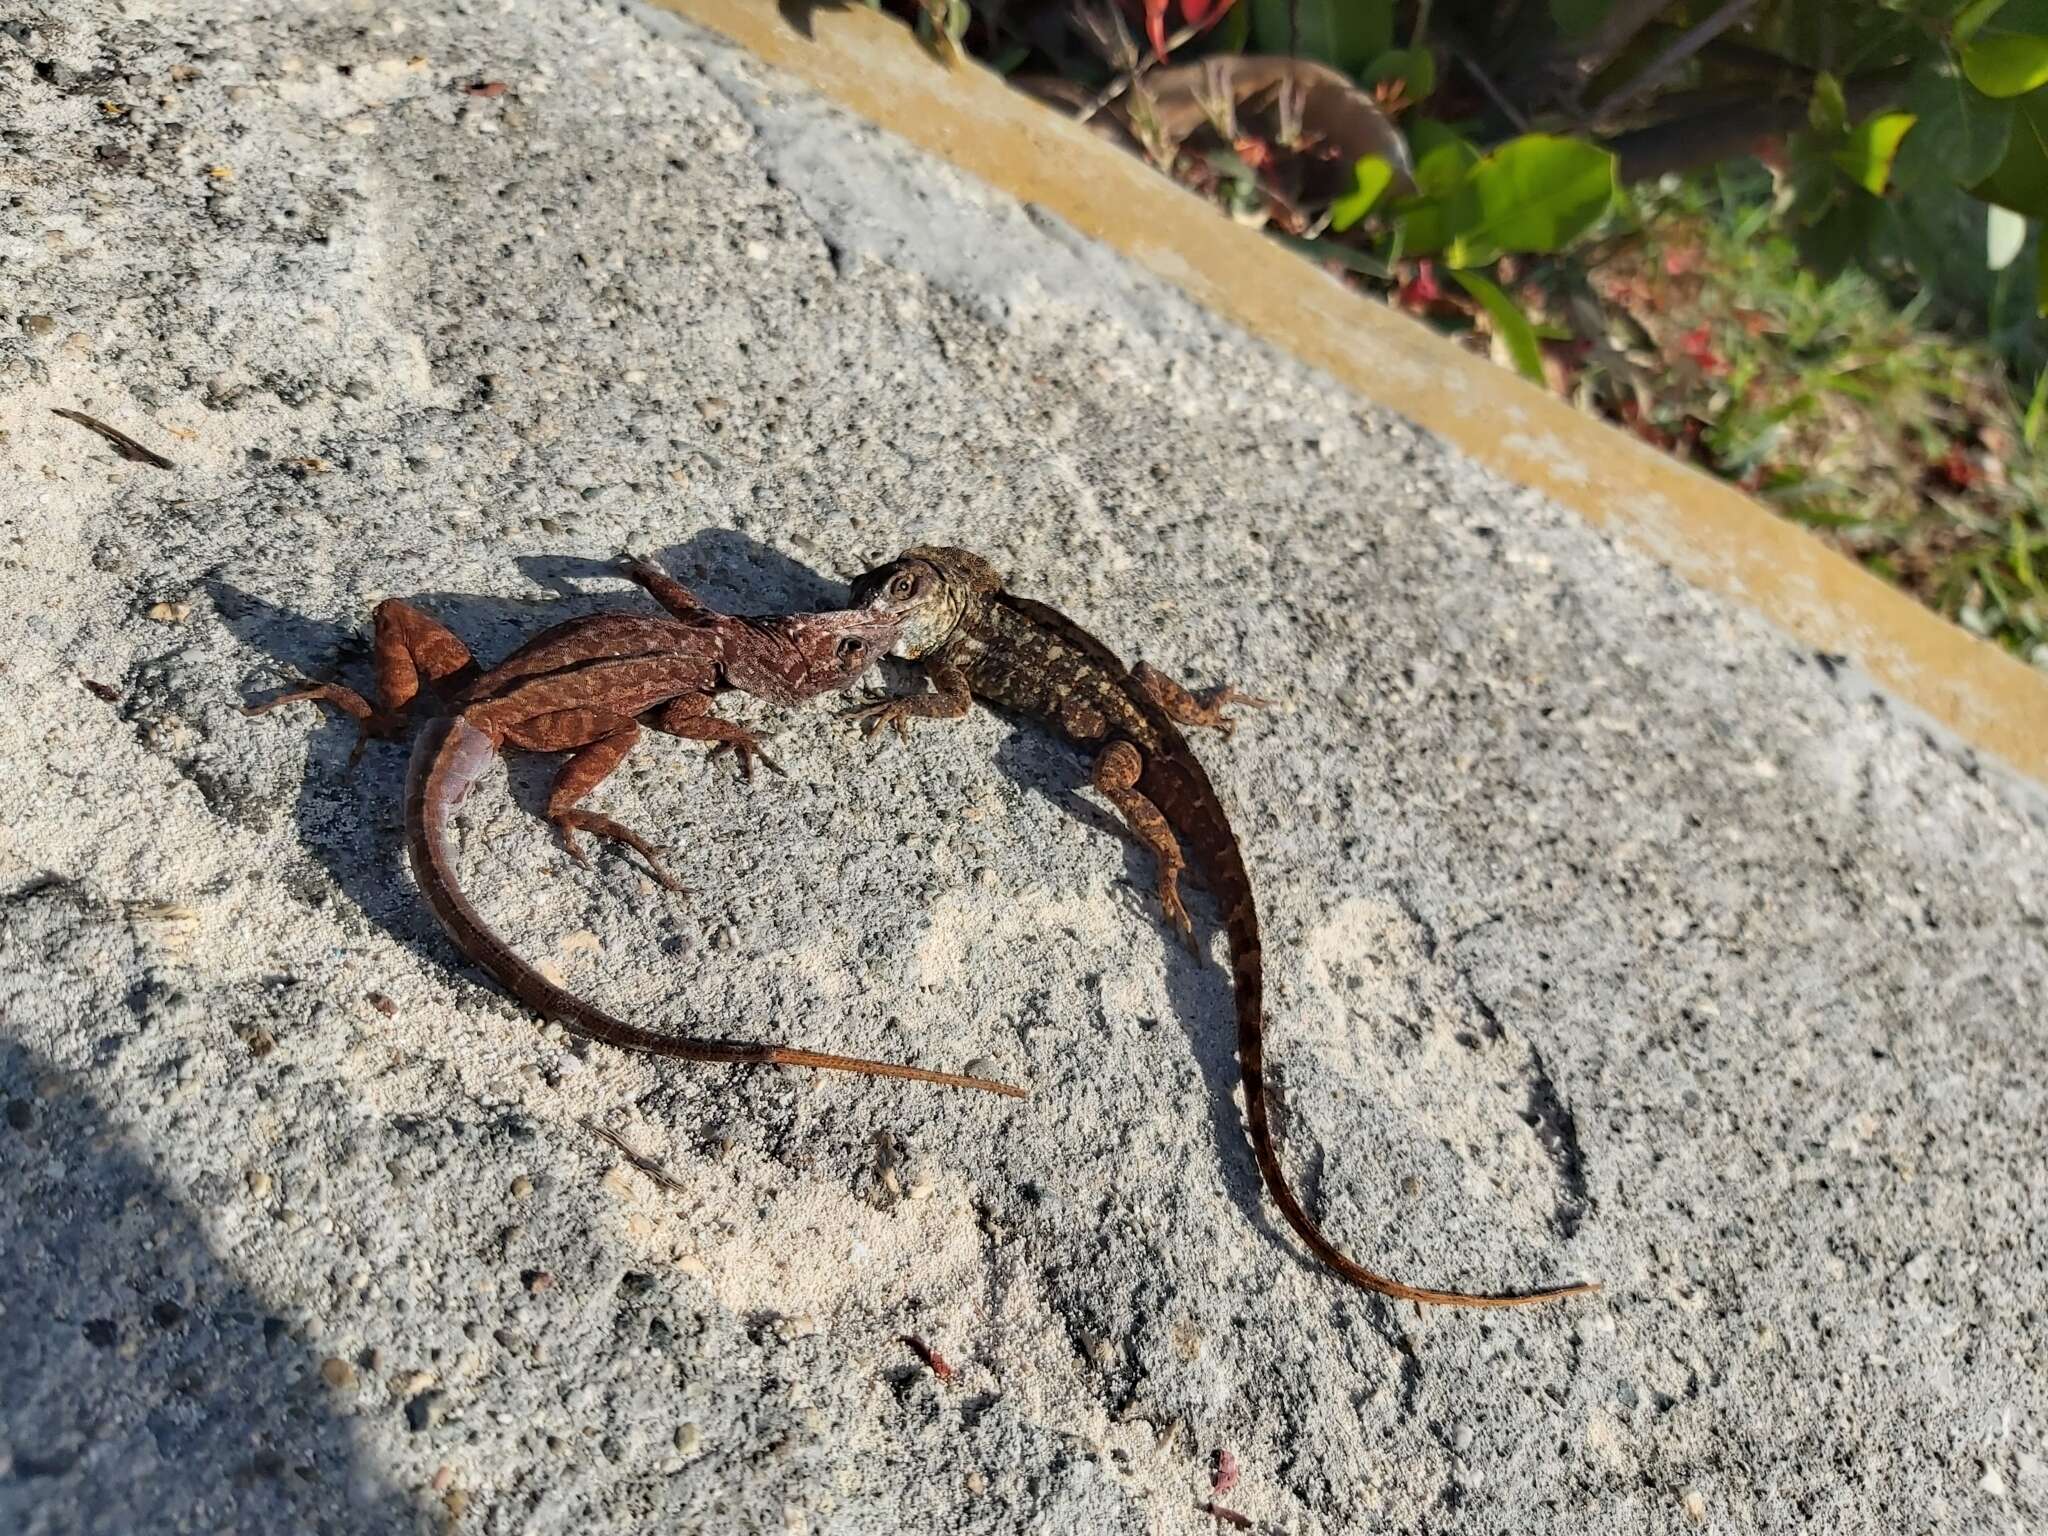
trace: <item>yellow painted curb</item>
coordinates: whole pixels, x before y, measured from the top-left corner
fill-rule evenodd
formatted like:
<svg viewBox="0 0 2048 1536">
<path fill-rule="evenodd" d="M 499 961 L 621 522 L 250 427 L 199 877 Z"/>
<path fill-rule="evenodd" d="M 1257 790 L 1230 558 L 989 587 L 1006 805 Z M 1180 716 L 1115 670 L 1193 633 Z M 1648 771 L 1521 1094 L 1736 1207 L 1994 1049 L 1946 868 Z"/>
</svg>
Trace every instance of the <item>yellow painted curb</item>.
<svg viewBox="0 0 2048 1536">
<path fill-rule="evenodd" d="M 1343 287 L 1255 231 L 1235 225 L 1134 158 L 1021 94 L 976 64 L 940 64 L 898 23 L 864 7 L 767 0 L 651 0 L 662 7 L 721 34 L 846 108 L 1024 202 L 1040 205 L 1246 329 L 1455 444 L 1473 459 L 1574 509 L 1595 526 L 1633 543 L 1697 586 L 1743 601 L 1816 650 L 1847 655 L 1883 685 L 1978 747 L 2038 781 L 2048 782 L 2048 676 L 1942 619 L 1738 491 L 1664 456 L 1430 332 L 1423 324 Z"/>
</svg>

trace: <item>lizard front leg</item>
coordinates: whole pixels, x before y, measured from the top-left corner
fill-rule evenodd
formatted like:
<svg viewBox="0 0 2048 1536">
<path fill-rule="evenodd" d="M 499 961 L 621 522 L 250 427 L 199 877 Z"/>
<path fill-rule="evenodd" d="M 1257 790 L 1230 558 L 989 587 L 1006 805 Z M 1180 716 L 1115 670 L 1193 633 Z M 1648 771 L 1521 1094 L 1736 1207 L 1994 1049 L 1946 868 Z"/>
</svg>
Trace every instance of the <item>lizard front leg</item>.
<svg viewBox="0 0 2048 1536">
<path fill-rule="evenodd" d="M 779 775 L 786 775 L 784 769 L 762 749 L 760 737 L 742 725 L 711 715 L 712 697 L 705 694 L 685 694 L 671 701 L 649 723 L 653 729 L 683 739 L 713 742 L 709 756 L 729 749 L 736 755 L 743 779 L 753 780 L 753 764 L 756 759 Z"/>
<path fill-rule="evenodd" d="M 1215 729 L 1229 738 L 1238 723 L 1223 713 L 1224 708 L 1233 704 L 1262 708 L 1271 707 L 1272 701 L 1249 695 L 1229 685 L 1221 685 L 1196 693 L 1143 661 L 1132 669 L 1132 681 L 1177 724 Z"/>
<path fill-rule="evenodd" d="M 957 668 L 944 663 L 930 663 L 924 668 L 934 690 L 928 693 L 884 700 L 847 711 L 847 718 L 857 720 L 864 735 L 871 736 L 883 728 L 893 726 L 899 736 L 908 740 L 910 719 L 957 719 L 968 713 L 971 703 L 971 694 L 965 675 Z"/>
<path fill-rule="evenodd" d="M 588 863 L 575 835 L 580 829 L 634 849 L 646 861 L 657 880 L 670 891 L 684 890 L 666 868 L 657 850 L 640 836 L 609 817 L 577 805 L 619 766 L 639 737 L 639 725 L 629 717 L 593 709 L 566 709 L 538 716 L 505 730 L 505 743 L 525 750 L 574 752 L 554 781 L 545 815 L 559 830 L 566 849 L 580 863 Z"/>
<path fill-rule="evenodd" d="M 701 617 L 709 611 L 704 603 L 691 591 L 677 582 L 650 560 L 638 557 L 624 557 L 621 568 L 627 577 L 643 587 L 659 603 L 678 618 L 689 619 Z"/>
<path fill-rule="evenodd" d="M 260 715 L 287 703 L 308 700 L 330 703 L 358 722 L 358 737 L 350 761 L 360 756 L 368 739 L 390 737 L 402 727 L 404 714 L 420 693 L 422 677 L 437 685 L 453 685 L 475 668 L 469 650 L 453 632 L 416 607 L 396 598 L 383 601 L 374 611 L 372 652 L 378 705 L 374 706 L 356 691 L 339 684 L 309 684 L 244 709 L 245 715 Z"/>
<path fill-rule="evenodd" d="M 1094 762 L 1091 784 L 1118 809 L 1136 838 L 1155 856 L 1157 870 L 1158 895 L 1168 922 L 1178 929 L 1191 952 L 1198 952 L 1192 923 L 1179 894 L 1179 878 L 1186 864 L 1179 842 L 1158 807 L 1135 787 L 1143 772 L 1143 759 L 1138 747 L 1126 741 L 1115 741 L 1104 747 Z"/>
</svg>

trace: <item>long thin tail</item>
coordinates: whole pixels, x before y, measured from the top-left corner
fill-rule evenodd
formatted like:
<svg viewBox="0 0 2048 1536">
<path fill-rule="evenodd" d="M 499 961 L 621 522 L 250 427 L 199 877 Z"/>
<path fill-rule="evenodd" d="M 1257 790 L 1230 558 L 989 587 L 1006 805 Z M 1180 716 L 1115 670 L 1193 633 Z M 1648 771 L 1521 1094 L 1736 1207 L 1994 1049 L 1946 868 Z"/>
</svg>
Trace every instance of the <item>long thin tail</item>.
<svg viewBox="0 0 2048 1536">
<path fill-rule="evenodd" d="M 1413 1286 L 1375 1273 L 1352 1260 L 1327 1237 L 1302 1206 L 1286 1179 L 1270 1124 L 1263 1063 L 1262 949 L 1248 875 L 1228 833 L 1221 841 L 1204 840 L 1211 890 L 1224 910 L 1233 969 L 1238 1028 L 1238 1044 L 1248 1130 L 1257 1164 L 1272 1198 L 1291 1227 L 1320 1261 L 1355 1286 L 1387 1297 L 1424 1304 L 1476 1308 L 1498 1308 L 1534 1305 L 1597 1292 L 1598 1284 L 1584 1283 L 1512 1294 L 1478 1295 Z"/>
<path fill-rule="evenodd" d="M 627 1024 L 548 981 L 512 951 L 469 905 L 454 877 L 447 845 L 447 819 L 470 786 L 489 766 L 497 751 L 489 736 L 455 716 L 432 721 L 420 736 L 410 760 L 406 805 L 408 857 L 422 896 L 461 951 L 533 1011 L 595 1041 L 632 1051 L 685 1060 L 743 1065 L 774 1065 L 845 1071 L 868 1076 L 896 1078 L 1025 1098 L 1026 1090 L 993 1080 L 847 1056 L 758 1043 L 671 1037 Z"/>
</svg>

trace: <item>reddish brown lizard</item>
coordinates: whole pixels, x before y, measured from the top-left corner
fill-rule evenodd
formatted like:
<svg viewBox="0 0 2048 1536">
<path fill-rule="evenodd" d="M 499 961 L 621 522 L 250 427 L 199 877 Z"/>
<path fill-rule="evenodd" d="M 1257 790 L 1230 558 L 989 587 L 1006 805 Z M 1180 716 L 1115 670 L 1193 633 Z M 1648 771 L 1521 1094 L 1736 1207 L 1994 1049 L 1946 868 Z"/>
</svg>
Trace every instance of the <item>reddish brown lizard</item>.
<svg viewBox="0 0 2048 1536">
<path fill-rule="evenodd" d="M 1269 1120 L 1263 1065 L 1262 950 L 1249 874 L 1218 795 L 1178 727 L 1193 724 L 1229 733 L 1235 725 L 1223 712 L 1227 705 L 1261 703 L 1225 686 L 1198 697 L 1145 664 L 1129 669 L 1104 644 L 1048 605 L 1009 593 L 989 562 L 963 549 L 919 547 L 855 580 L 854 602 L 903 622 L 895 654 L 919 660 L 935 691 L 856 709 L 868 732 L 890 725 L 906 737 L 908 720 L 962 717 L 973 698 L 1038 720 L 1072 743 L 1095 752 L 1092 785 L 1109 799 L 1157 862 L 1158 896 L 1168 919 L 1193 946 L 1193 926 L 1178 892 L 1186 843 L 1223 914 L 1234 971 L 1239 1053 L 1249 1136 L 1264 1182 L 1287 1222 L 1321 1261 L 1354 1285 L 1392 1298 L 1446 1306 L 1503 1307 L 1546 1302 L 1595 1291 L 1597 1285 L 1577 1284 L 1510 1295 L 1474 1295 L 1412 1286 L 1369 1271 L 1345 1255 L 1307 1214 L 1285 1178 Z"/>
<path fill-rule="evenodd" d="M 672 616 L 602 613 L 555 625 L 480 676 L 466 646 L 448 629 L 404 601 L 388 599 L 375 610 L 373 648 L 378 705 L 338 684 L 311 684 L 247 709 L 254 715 L 300 699 L 328 702 L 359 722 L 359 742 L 396 733 L 425 680 L 452 697 L 452 711 L 431 723 L 414 746 L 408 777 L 405 820 L 409 860 L 426 903 L 461 950 L 529 1008 L 595 1040 L 630 1050 L 696 1061 L 824 1068 L 1023 1096 L 1022 1090 L 992 1080 L 782 1046 L 666 1036 L 616 1019 L 552 983 L 519 958 L 471 907 L 455 879 L 447 838 L 448 821 L 468 790 L 504 748 L 572 753 L 555 780 L 546 811 L 573 857 L 583 860 L 578 830 L 621 843 L 639 852 L 664 886 L 680 890 L 651 844 L 619 823 L 580 804 L 622 761 L 645 726 L 734 751 L 747 778 L 757 757 L 773 768 L 752 731 L 710 713 L 716 693 L 737 689 L 783 705 L 849 686 L 895 638 L 897 621 L 865 610 L 748 618 L 717 613 L 655 567 L 635 560 L 626 573 L 648 589 Z"/>
</svg>

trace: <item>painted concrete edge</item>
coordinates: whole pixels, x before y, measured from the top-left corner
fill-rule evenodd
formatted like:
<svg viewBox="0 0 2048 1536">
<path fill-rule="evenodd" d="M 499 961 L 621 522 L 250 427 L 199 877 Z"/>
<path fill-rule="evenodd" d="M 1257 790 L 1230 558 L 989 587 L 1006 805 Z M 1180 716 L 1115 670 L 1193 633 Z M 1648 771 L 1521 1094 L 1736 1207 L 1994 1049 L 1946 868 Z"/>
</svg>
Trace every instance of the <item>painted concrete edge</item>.
<svg viewBox="0 0 2048 1536">
<path fill-rule="evenodd" d="M 1504 478 L 1535 488 L 1660 561 L 1692 584 L 1744 603 L 1816 651 L 1846 656 L 1877 682 L 1981 750 L 2037 781 L 2048 784 L 2048 676 L 1938 616 L 1735 489 L 1677 462 L 1443 339 L 1420 322 L 1348 289 L 1255 231 L 1235 225 L 1127 153 L 1010 88 L 979 64 L 939 62 L 898 23 L 863 6 L 767 0 L 649 0 L 653 4 L 722 35 L 851 111 L 1023 202 L 1042 207 L 1264 340 L 1445 439 Z"/>
</svg>

